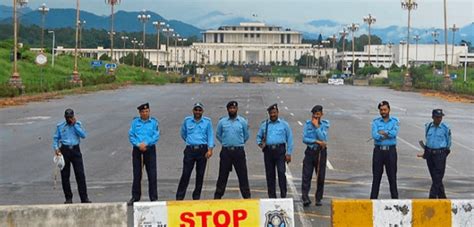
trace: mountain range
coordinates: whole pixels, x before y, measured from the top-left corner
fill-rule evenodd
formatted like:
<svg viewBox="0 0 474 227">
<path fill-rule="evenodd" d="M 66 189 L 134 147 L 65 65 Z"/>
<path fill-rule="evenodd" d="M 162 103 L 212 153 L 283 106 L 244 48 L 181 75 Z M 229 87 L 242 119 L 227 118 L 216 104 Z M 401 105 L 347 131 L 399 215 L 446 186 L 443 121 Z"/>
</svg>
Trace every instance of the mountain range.
<svg viewBox="0 0 474 227">
<path fill-rule="evenodd" d="M 177 31 L 180 35 L 188 37 L 193 35 L 201 39 L 201 32 L 207 29 L 214 29 L 224 25 L 237 25 L 241 22 L 249 22 L 257 20 L 259 18 L 250 18 L 230 13 L 225 13 L 218 11 L 212 11 L 204 15 L 191 18 L 184 21 L 167 19 L 156 13 L 152 12 L 147 12 L 151 17 L 150 21 L 146 24 L 146 29 L 147 33 L 155 33 L 156 31 L 151 22 L 159 20 L 164 21 Z M 302 32 L 305 39 L 316 39 L 320 34 L 324 37 L 328 37 L 341 31 L 345 24 L 337 21 L 321 19 L 309 21 L 305 23 L 294 23 L 285 21 L 275 24 L 270 21 L 264 21 L 265 23 L 280 26 Z M 75 19 L 75 9 L 50 9 L 50 11 L 46 16 L 46 27 L 50 29 L 65 27 L 73 27 Z M 142 26 L 137 19 L 137 15 L 141 12 L 134 12 L 118 11 L 115 15 L 115 31 L 119 33 L 120 31 L 135 32 L 142 31 Z M 406 40 L 406 35 L 407 27 L 393 25 L 385 27 L 372 26 L 371 33 L 381 38 L 384 43 L 392 42 L 397 43 L 401 40 Z M 81 11 L 81 20 L 86 20 L 86 28 L 92 28 L 110 30 L 110 16 L 101 16 L 85 11 Z M 419 43 L 434 43 L 430 32 L 437 30 L 440 34 L 437 41 L 444 42 L 444 33 L 442 28 L 411 28 L 412 37 L 419 34 L 420 38 Z M 34 11 L 28 8 L 24 8 L 21 12 L 21 24 L 33 24 L 40 25 L 41 21 L 41 16 L 38 11 Z M 461 29 L 456 33 L 455 43 L 465 40 L 474 44 L 474 25 L 472 23 L 459 28 Z M 7 6 L 0 5 L 0 23 L 11 23 L 12 8 Z M 361 24 L 360 29 L 354 34 L 357 36 L 368 33 L 368 28 L 366 24 Z M 449 42 L 452 41 L 452 32 L 448 31 Z"/>
</svg>

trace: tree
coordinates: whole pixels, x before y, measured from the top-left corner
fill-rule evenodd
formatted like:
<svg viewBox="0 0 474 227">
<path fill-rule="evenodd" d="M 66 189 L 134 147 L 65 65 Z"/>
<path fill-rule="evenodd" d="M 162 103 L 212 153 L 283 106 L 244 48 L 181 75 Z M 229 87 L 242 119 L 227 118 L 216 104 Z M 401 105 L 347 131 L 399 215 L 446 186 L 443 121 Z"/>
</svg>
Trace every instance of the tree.
<svg viewBox="0 0 474 227">
<path fill-rule="evenodd" d="M 302 55 L 300 59 L 298 60 L 297 65 L 299 66 L 303 66 L 308 67 L 315 63 L 316 62 L 316 58 L 313 56 L 307 54 L 303 54 L 305 55 Z"/>
</svg>

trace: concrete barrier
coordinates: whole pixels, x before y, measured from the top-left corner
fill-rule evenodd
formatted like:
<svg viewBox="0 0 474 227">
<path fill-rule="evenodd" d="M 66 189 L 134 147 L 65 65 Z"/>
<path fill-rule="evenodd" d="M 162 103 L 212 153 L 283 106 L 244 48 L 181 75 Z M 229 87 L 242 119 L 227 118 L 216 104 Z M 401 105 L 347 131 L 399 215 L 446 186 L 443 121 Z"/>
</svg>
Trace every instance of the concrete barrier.
<svg viewBox="0 0 474 227">
<path fill-rule="evenodd" d="M 251 76 L 249 82 L 252 83 L 264 83 L 268 80 L 264 77 L 258 76 Z"/>
<path fill-rule="evenodd" d="M 227 78 L 227 82 L 230 83 L 243 83 L 243 77 L 241 76 L 228 76 Z"/>
<path fill-rule="evenodd" d="M 59 227 L 68 226 L 86 226 L 90 227 L 95 226 L 127 226 L 127 207 L 126 203 L 93 203 L 91 204 L 45 205 L 7 206 L 0 206 L 0 226 L 10 227 L 37 226 Z"/>
<path fill-rule="evenodd" d="M 318 82 L 318 78 L 316 77 L 304 77 L 302 81 L 304 85 L 305 84 L 317 84 Z"/>
<path fill-rule="evenodd" d="M 224 76 L 220 75 L 213 75 L 215 76 L 211 76 L 209 80 L 209 83 L 223 83 L 225 80 Z"/>
<path fill-rule="evenodd" d="M 437 200 L 418 199 L 414 200 L 332 200 L 332 226 L 338 227 L 341 226 L 414 226 L 427 227 L 474 226 L 474 213 L 473 208 L 474 204 L 474 200 Z"/>
<path fill-rule="evenodd" d="M 277 82 L 279 84 L 294 84 L 295 82 L 295 78 L 293 77 L 277 77 L 276 83 Z"/>
<path fill-rule="evenodd" d="M 353 81 L 353 85 L 356 86 L 369 86 L 369 80 L 367 79 L 354 79 Z"/>
</svg>

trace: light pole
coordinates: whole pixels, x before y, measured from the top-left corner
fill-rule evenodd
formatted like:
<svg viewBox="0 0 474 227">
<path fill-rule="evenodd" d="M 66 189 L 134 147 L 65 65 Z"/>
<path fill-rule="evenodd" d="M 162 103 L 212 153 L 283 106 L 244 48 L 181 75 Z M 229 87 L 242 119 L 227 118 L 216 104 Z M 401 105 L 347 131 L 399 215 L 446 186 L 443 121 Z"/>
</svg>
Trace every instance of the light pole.
<svg viewBox="0 0 474 227">
<path fill-rule="evenodd" d="M 122 52 L 123 54 L 126 48 L 126 41 L 130 38 L 127 36 L 121 36 L 121 40 L 123 41 L 123 52 Z M 123 57 L 123 62 L 121 63 L 125 63 L 125 57 Z"/>
<path fill-rule="evenodd" d="M 78 44 L 79 34 L 80 10 L 80 0 L 76 0 L 76 21 L 75 19 L 76 25 L 75 43 L 75 47 L 74 56 L 75 54 L 74 63 L 74 69 L 72 74 L 72 78 L 71 82 L 74 84 L 79 84 L 82 88 L 82 83 L 78 70 Z"/>
<path fill-rule="evenodd" d="M 455 38 L 455 34 L 459 29 L 459 27 L 456 27 L 456 24 L 453 24 L 453 28 L 452 26 L 450 29 L 452 32 L 453 33 L 452 38 L 452 44 L 451 61 L 451 65 L 455 66 L 454 65 L 454 54 Z"/>
<path fill-rule="evenodd" d="M 377 67 L 381 66 L 379 64 L 379 51 L 382 49 L 379 47 L 377 47 L 375 48 L 376 52 L 376 65 L 379 65 L 375 67 Z"/>
<path fill-rule="evenodd" d="M 132 38 L 134 39 L 130 42 L 133 44 L 132 60 L 132 65 L 135 66 L 135 56 L 136 54 L 135 55 L 136 48 L 137 43 L 138 45 L 138 40 L 137 42 L 136 38 Z"/>
<path fill-rule="evenodd" d="M 354 23 L 353 23 L 347 28 L 351 31 L 352 37 L 352 67 L 351 65 L 352 71 L 352 76 L 356 75 L 355 74 L 355 66 L 354 68 L 355 62 L 355 51 L 354 53 L 355 46 L 355 42 L 354 33 L 359 30 L 359 25 Z"/>
<path fill-rule="evenodd" d="M 55 32 L 52 30 L 51 30 L 47 32 L 53 35 L 52 42 L 52 67 L 54 67 L 55 59 Z"/>
<path fill-rule="evenodd" d="M 330 45 L 330 41 L 328 40 L 322 40 L 322 46 L 324 49 L 324 64 L 325 69 L 329 68 L 328 67 L 327 58 L 327 50 L 326 48 L 329 43 Z"/>
<path fill-rule="evenodd" d="M 162 31 L 166 34 L 167 38 L 166 53 L 167 59 L 166 57 L 167 61 L 166 63 L 167 67 L 166 71 L 168 74 L 168 69 L 170 64 L 169 59 L 170 61 L 169 56 L 169 39 L 172 34 L 173 34 L 174 30 L 175 29 L 170 28 L 169 25 L 166 25 L 166 28 Z"/>
<path fill-rule="evenodd" d="M 418 58 L 418 43 L 421 38 L 419 35 L 415 35 L 413 38 L 413 39 L 415 42 L 416 47 L 415 52 L 416 52 L 415 57 L 415 62 L 414 64 L 416 65 Z"/>
<path fill-rule="evenodd" d="M 80 20 L 78 21 L 79 27 L 79 49 L 80 53 L 82 49 L 82 33 L 84 26 L 85 28 L 86 20 Z"/>
<path fill-rule="evenodd" d="M 177 43 L 179 38 L 180 40 L 180 35 L 177 33 L 173 34 L 173 35 L 175 43 L 174 46 L 175 44 L 175 68 L 174 66 L 175 70 L 173 71 L 177 72 L 178 65 L 177 67 L 178 61 L 178 48 Z"/>
<path fill-rule="evenodd" d="M 15 88 L 23 89 L 23 86 L 19 71 L 18 70 L 18 61 L 17 57 L 18 53 L 18 18 L 17 14 L 18 8 L 17 4 L 22 5 L 26 5 L 28 2 L 28 0 L 13 0 L 13 22 L 14 38 L 13 59 L 13 71 L 9 81 L 10 86 L 17 87 Z"/>
<path fill-rule="evenodd" d="M 159 70 L 159 58 L 160 42 L 160 32 L 161 26 L 164 26 L 165 24 L 165 22 L 159 21 L 154 21 L 153 24 L 156 27 L 157 31 L 157 48 L 156 67 L 156 71 L 158 74 Z"/>
<path fill-rule="evenodd" d="M 142 60 L 142 71 L 144 74 L 144 44 L 141 40 L 138 44 L 139 48 L 142 52 L 142 56 L 140 57 L 142 57 L 141 62 Z"/>
<path fill-rule="evenodd" d="M 332 60 L 333 64 L 332 65 L 333 69 L 337 67 L 334 66 L 337 66 L 333 63 L 336 63 L 335 58 L 335 47 L 337 39 L 337 38 L 336 34 L 334 34 L 330 37 L 332 41 Z"/>
<path fill-rule="evenodd" d="M 47 8 L 45 3 L 43 3 L 38 9 L 42 16 L 42 22 L 41 39 L 41 48 L 40 52 L 44 52 L 44 38 L 45 20 L 45 15 L 49 12 L 49 8 Z"/>
<path fill-rule="evenodd" d="M 370 49 L 371 43 L 371 25 L 375 23 L 377 19 L 370 14 L 369 15 L 364 17 L 363 19 L 364 23 L 367 23 L 368 25 L 368 46 L 369 44 L 368 51 L 368 65 L 371 65 L 371 47 Z"/>
<path fill-rule="evenodd" d="M 115 5 L 117 5 L 121 3 L 121 0 L 105 0 L 105 3 L 111 6 L 111 22 L 110 20 L 111 26 L 110 35 L 111 47 L 110 51 L 111 61 L 113 62 L 115 61 L 114 56 L 114 50 L 113 52 L 114 44 L 114 34 L 115 36 L 114 29 L 114 9 Z M 109 72 L 113 74 L 113 69 L 110 69 Z"/>
<path fill-rule="evenodd" d="M 402 40 L 398 43 L 400 43 L 402 52 L 401 55 L 401 66 L 405 65 L 403 64 L 404 50 L 404 45 L 408 43 L 404 40 Z"/>
<path fill-rule="evenodd" d="M 448 34 L 447 15 L 447 2 L 448 1 L 444 0 L 444 30 L 445 36 L 444 34 L 445 40 L 445 57 L 444 74 L 444 78 L 443 85 L 444 89 L 448 89 L 451 87 L 452 83 L 452 82 L 449 75 L 448 66 L 448 49 L 447 45 L 448 41 Z"/>
<path fill-rule="evenodd" d="M 391 66 L 392 68 L 393 62 L 393 54 L 392 50 L 393 44 L 394 43 L 390 42 L 387 44 L 387 46 L 389 49 L 390 56 L 390 60 L 389 73 L 390 71 Z"/>
<path fill-rule="evenodd" d="M 465 51 L 465 55 L 464 70 L 464 82 L 466 85 L 467 73 L 467 62 L 468 48 L 469 48 L 466 42 L 463 42 L 463 46 L 464 44 L 466 48 Z"/>
<path fill-rule="evenodd" d="M 343 28 L 342 31 L 339 32 L 340 37 L 341 35 L 342 43 L 342 60 L 341 64 L 342 66 L 342 70 L 344 73 L 346 68 L 345 65 L 345 42 L 346 36 L 348 33 L 347 31 L 346 33 L 346 28 Z"/>
<path fill-rule="evenodd" d="M 410 67 L 409 62 L 409 53 L 410 33 L 410 27 L 411 11 L 417 9 L 418 5 L 415 0 L 402 0 L 401 5 L 402 9 L 406 9 L 408 12 L 408 20 L 407 37 L 406 41 L 407 45 L 407 70 L 405 74 L 404 81 L 404 85 L 405 89 L 411 87 L 412 85 L 412 80 L 409 67 Z"/>
<path fill-rule="evenodd" d="M 145 62 L 144 59 L 145 58 L 144 53 L 146 37 L 145 28 L 146 30 L 146 23 L 150 20 L 151 16 L 148 14 L 145 13 L 147 12 L 143 9 L 141 13 L 137 16 L 138 20 L 143 24 L 143 28 L 142 47 L 143 60 L 142 61 L 142 72 L 145 72 L 144 63 Z"/>
<path fill-rule="evenodd" d="M 431 31 L 431 35 L 433 38 L 434 49 L 433 60 L 433 73 L 435 69 L 436 55 L 436 45 L 438 41 L 437 40 L 438 35 L 439 37 L 439 32 L 435 30 L 432 33 Z"/>
</svg>

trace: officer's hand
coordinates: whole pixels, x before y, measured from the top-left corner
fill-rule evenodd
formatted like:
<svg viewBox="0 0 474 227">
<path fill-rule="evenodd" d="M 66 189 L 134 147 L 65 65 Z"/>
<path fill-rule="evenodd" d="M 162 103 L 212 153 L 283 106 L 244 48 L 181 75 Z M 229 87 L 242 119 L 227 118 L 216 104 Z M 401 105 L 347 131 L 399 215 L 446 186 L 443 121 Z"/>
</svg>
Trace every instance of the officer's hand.
<svg viewBox="0 0 474 227">
<path fill-rule="evenodd" d="M 267 145 L 263 142 L 258 145 L 261 149 L 262 149 Z"/>
<path fill-rule="evenodd" d="M 319 128 L 319 118 L 312 118 L 312 120 L 311 120 L 313 125 L 317 128 Z"/>
<path fill-rule="evenodd" d="M 140 143 L 139 146 L 139 150 L 143 152 L 147 151 L 146 150 L 146 145 L 144 143 Z"/>
<path fill-rule="evenodd" d="M 56 157 L 57 156 L 61 155 L 61 152 L 58 148 L 55 152 Z"/>
<path fill-rule="evenodd" d="M 291 161 L 291 155 L 285 155 L 285 161 L 288 163 L 292 162 Z"/>
<path fill-rule="evenodd" d="M 417 157 L 422 158 L 424 158 L 424 153 L 419 153 L 418 152 Z"/>
<path fill-rule="evenodd" d="M 77 121 L 75 117 L 72 117 L 71 120 L 71 124 L 74 125 L 75 125 L 75 124 Z"/>
<path fill-rule="evenodd" d="M 213 154 L 212 150 L 209 149 L 205 155 L 206 159 L 209 159 L 212 155 Z"/>
</svg>

